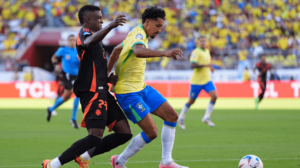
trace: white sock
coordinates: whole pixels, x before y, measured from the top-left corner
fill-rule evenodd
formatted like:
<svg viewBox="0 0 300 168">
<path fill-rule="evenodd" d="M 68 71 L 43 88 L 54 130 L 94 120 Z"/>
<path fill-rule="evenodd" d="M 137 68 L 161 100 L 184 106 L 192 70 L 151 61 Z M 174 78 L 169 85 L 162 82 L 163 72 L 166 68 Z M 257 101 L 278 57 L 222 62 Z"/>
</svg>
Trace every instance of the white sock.
<svg viewBox="0 0 300 168">
<path fill-rule="evenodd" d="M 175 127 L 167 125 L 166 126 L 166 121 L 165 124 L 163 126 L 161 135 L 162 143 L 162 162 L 164 165 L 168 165 L 173 161 L 172 158 L 172 151 L 174 143 L 175 135 L 175 130 L 176 124 Z"/>
<path fill-rule="evenodd" d="M 211 115 L 213 111 L 214 105 L 212 102 L 209 102 L 208 106 L 205 113 L 204 118 L 209 118 Z"/>
<path fill-rule="evenodd" d="M 120 165 L 125 165 L 129 158 L 131 157 L 142 149 L 146 144 L 141 135 L 142 134 L 137 134 L 139 135 L 135 136 L 125 150 L 121 153 L 117 159 L 117 163 Z"/>
<path fill-rule="evenodd" d="M 85 160 L 90 160 L 91 158 L 88 152 L 87 151 L 80 156 Z"/>
<path fill-rule="evenodd" d="M 58 157 L 54 159 L 50 162 L 50 167 L 53 168 L 57 168 L 61 167 L 61 163 L 58 158 Z"/>
<path fill-rule="evenodd" d="M 184 119 L 187 112 L 188 112 L 189 108 L 186 103 L 183 107 L 179 116 L 179 119 Z"/>
</svg>

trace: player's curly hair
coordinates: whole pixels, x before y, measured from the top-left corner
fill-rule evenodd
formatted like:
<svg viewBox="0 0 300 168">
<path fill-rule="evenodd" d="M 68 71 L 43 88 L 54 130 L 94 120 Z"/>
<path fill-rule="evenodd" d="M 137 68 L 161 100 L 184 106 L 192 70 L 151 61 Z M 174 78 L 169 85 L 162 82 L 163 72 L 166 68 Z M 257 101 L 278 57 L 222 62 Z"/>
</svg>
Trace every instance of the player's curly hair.
<svg viewBox="0 0 300 168">
<path fill-rule="evenodd" d="M 89 12 L 98 11 L 96 10 L 100 11 L 100 8 L 98 6 L 90 5 L 86 5 L 82 7 L 81 7 L 78 13 L 78 16 L 81 26 L 84 22 L 84 16 L 86 12 Z"/>
<path fill-rule="evenodd" d="M 145 23 L 146 19 L 150 19 L 157 20 L 159 18 L 163 19 L 164 21 L 165 19 L 165 11 L 162 9 L 155 6 L 153 6 L 148 8 L 147 8 L 142 15 L 142 23 Z"/>
</svg>

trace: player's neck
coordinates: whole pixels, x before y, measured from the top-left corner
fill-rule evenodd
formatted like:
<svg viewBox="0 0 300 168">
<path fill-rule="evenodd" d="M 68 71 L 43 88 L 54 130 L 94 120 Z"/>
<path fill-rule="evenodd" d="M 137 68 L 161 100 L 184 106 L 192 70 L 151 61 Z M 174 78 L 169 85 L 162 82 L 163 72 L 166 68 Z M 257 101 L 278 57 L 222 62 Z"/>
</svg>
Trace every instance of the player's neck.
<svg viewBox="0 0 300 168">
<path fill-rule="evenodd" d="M 205 50 L 206 50 L 206 47 L 198 46 L 200 49 Z"/>
<path fill-rule="evenodd" d="M 88 25 L 84 23 L 82 26 L 82 28 L 84 28 L 88 29 L 93 32 L 95 32 L 92 27 L 91 27 Z"/>
<path fill-rule="evenodd" d="M 140 26 L 141 25 L 141 27 L 145 32 L 147 37 L 149 37 L 148 33 L 147 32 L 147 28 L 142 24 L 141 24 L 140 23 L 139 28 Z"/>
</svg>

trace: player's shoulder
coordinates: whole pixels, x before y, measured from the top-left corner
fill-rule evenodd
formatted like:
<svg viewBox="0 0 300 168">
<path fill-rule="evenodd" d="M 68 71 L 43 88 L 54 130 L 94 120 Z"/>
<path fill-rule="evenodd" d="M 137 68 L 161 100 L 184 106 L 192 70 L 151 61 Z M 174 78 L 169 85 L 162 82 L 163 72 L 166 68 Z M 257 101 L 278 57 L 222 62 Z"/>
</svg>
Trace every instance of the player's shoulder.
<svg viewBox="0 0 300 168">
<path fill-rule="evenodd" d="M 136 27 L 131 30 L 129 34 L 130 35 L 134 38 L 140 39 L 141 40 L 146 38 L 146 34 L 142 26 L 140 25 Z"/>
<path fill-rule="evenodd" d="M 59 52 L 63 52 L 69 49 L 67 48 L 69 47 L 63 46 L 59 47 L 58 50 Z"/>
<path fill-rule="evenodd" d="M 198 53 L 197 49 L 194 49 L 191 53 L 191 58 L 190 56 L 191 59 L 196 57 L 199 56 L 199 51 Z"/>
<path fill-rule="evenodd" d="M 94 33 L 89 29 L 85 28 L 81 28 L 79 32 L 79 36 L 81 36 L 90 35 Z"/>
</svg>

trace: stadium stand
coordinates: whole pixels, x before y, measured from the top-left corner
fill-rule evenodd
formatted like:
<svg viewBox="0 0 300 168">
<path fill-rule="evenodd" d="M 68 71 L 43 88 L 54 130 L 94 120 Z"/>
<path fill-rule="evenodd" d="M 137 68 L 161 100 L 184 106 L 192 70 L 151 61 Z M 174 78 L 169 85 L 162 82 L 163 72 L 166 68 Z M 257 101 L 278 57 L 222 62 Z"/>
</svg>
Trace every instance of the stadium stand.
<svg viewBox="0 0 300 168">
<path fill-rule="evenodd" d="M 38 24 L 44 27 L 68 27 L 79 26 L 77 15 L 79 8 L 86 3 L 97 5 L 101 7 L 104 17 L 107 21 L 112 19 L 120 12 L 128 15 L 129 24 L 131 28 L 135 27 L 140 21 L 141 12 L 148 6 L 154 5 L 159 6 L 165 9 L 167 22 L 162 33 L 155 39 L 149 43 L 149 47 L 160 50 L 178 47 L 185 51 L 185 60 L 174 62 L 168 59 L 148 59 L 148 69 L 189 69 L 189 54 L 196 46 L 196 40 L 201 34 L 208 38 L 215 68 L 220 69 L 243 69 L 246 67 L 252 68 L 261 54 L 266 54 L 268 62 L 272 63 L 278 68 L 299 68 L 300 24 L 300 4 L 295 0 L 180 0 L 155 0 L 151 1 L 141 0 L 118 0 L 114 1 L 108 0 L 103 0 L 99 1 L 93 0 L 0 0 L 0 70 L 13 71 L 18 64 L 18 60 L 15 60 L 16 50 L 22 43 L 26 43 L 26 38 L 30 33 L 34 26 Z"/>
</svg>

